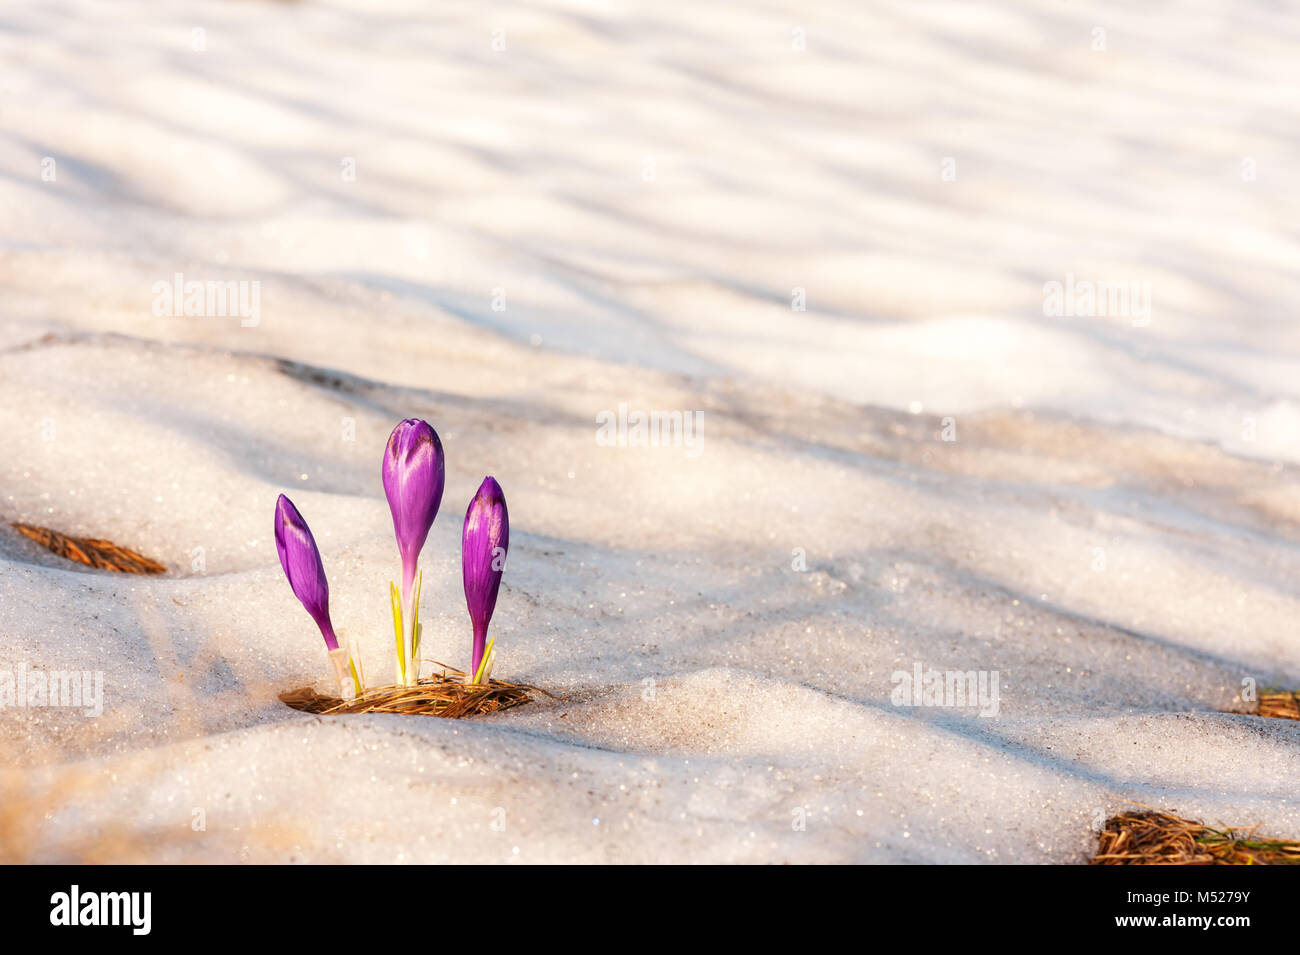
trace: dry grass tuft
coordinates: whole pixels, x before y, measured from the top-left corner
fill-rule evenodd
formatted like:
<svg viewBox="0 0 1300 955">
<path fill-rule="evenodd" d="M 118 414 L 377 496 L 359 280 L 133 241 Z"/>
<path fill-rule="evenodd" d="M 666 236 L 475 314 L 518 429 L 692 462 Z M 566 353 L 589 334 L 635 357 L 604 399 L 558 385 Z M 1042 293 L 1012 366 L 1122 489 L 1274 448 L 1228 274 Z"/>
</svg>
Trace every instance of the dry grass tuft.
<svg viewBox="0 0 1300 955">
<path fill-rule="evenodd" d="M 465 718 L 512 708 L 532 701 L 532 693 L 540 693 L 555 699 L 552 694 L 531 685 L 513 683 L 492 679 L 485 685 L 467 684 L 464 672 L 444 667 L 441 673 L 414 686 L 393 685 L 369 689 L 360 697 L 351 701 L 345 701 L 304 688 L 279 694 L 281 701 L 293 708 L 306 712 L 324 715 L 370 713 L 394 713 L 451 718 Z"/>
<path fill-rule="evenodd" d="M 1275 691 L 1266 690 L 1260 693 L 1258 715 L 1263 717 L 1267 717 L 1300 720 L 1300 691 Z"/>
<path fill-rule="evenodd" d="M 1300 841 L 1254 838 L 1255 827 L 1216 829 L 1157 810 L 1116 815 L 1107 822 L 1100 836 L 1097 854 L 1089 861 L 1092 865 L 1300 865 Z"/>
<path fill-rule="evenodd" d="M 74 538 L 48 528 L 17 522 L 11 525 L 22 535 L 64 558 L 94 568 L 126 573 L 145 574 L 157 574 L 165 572 L 165 566 L 138 553 L 105 540 Z"/>
</svg>

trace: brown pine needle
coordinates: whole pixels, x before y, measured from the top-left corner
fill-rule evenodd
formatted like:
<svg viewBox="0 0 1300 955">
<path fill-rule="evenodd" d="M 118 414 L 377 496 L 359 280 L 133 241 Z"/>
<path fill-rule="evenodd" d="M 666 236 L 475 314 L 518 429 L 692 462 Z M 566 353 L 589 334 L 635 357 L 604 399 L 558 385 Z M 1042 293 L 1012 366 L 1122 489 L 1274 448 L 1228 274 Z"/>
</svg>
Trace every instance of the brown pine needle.
<svg viewBox="0 0 1300 955">
<path fill-rule="evenodd" d="M 22 535 L 64 558 L 87 566 L 111 571 L 140 574 L 157 574 L 165 572 L 165 566 L 138 553 L 105 540 L 72 537 L 48 528 L 13 521 L 12 526 Z"/>
<path fill-rule="evenodd" d="M 1100 834 L 1097 854 L 1090 860 L 1090 865 L 1300 865 L 1300 842 L 1292 840 L 1277 840 L 1254 837 L 1257 827 L 1216 829 L 1158 810 L 1126 813 L 1112 817 Z"/>
<path fill-rule="evenodd" d="M 1288 692 L 1273 692 L 1265 691 L 1260 694 L 1258 716 L 1296 720 L 1300 720 L 1300 691 Z"/>
<path fill-rule="evenodd" d="M 319 693 L 308 687 L 280 694 L 281 701 L 294 709 L 322 715 L 369 713 L 395 713 L 452 718 L 465 718 L 512 708 L 533 701 L 532 693 L 540 693 L 555 699 L 549 692 L 527 684 L 518 684 L 492 679 L 485 685 L 466 684 L 464 672 L 443 667 L 443 672 L 414 686 L 393 685 L 367 689 L 358 699 L 346 701 Z"/>
</svg>

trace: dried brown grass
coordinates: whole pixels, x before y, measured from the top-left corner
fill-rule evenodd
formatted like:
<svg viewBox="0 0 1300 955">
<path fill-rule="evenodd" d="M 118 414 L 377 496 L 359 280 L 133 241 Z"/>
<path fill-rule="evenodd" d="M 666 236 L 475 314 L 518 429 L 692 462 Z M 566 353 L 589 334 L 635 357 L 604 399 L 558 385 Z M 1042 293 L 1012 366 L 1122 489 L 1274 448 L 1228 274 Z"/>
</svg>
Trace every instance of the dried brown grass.
<svg viewBox="0 0 1300 955">
<path fill-rule="evenodd" d="M 1300 841 L 1259 838 L 1254 835 L 1256 827 L 1217 829 L 1148 807 L 1146 811 L 1120 814 L 1109 819 L 1100 835 L 1097 854 L 1089 861 L 1092 865 L 1300 865 Z"/>
<path fill-rule="evenodd" d="M 305 688 L 279 694 L 281 701 L 294 709 L 322 715 L 334 715 L 368 713 L 394 713 L 459 719 L 510 709 L 531 702 L 535 692 L 555 699 L 552 694 L 535 686 L 492 679 L 485 685 L 468 684 L 464 672 L 443 666 L 442 672 L 413 686 L 392 685 L 368 689 L 357 699 L 346 701 Z"/>
<path fill-rule="evenodd" d="M 1260 693 L 1258 715 L 1264 717 L 1300 720 L 1300 691 L 1274 691 L 1266 690 Z"/>
<path fill-rule="evenodd" d="M 21 534 L 61 557 L 94 568 L 118 572 L 140 574 L 159 574 L 165 572 L 165 566 L 132 550 L 102 539 L 80 538 L 72 537 L 46 527 L 13 521 L 12 526 Z"/>
</svg>

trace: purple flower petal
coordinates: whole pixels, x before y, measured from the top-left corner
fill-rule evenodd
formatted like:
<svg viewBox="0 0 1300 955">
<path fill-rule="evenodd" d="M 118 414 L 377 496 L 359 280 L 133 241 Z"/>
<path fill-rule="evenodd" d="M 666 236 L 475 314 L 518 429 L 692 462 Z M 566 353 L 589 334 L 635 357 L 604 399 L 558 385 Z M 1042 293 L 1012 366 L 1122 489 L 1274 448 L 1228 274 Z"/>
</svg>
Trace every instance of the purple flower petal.
<svg viewBox="0 0 1300 955">
<path fill-rule="evenodd" d="M 445 466 L 442 446 L 438 435 L 428 423 L 420 419 L 405 419 L 390 434 L 382 466 L 382 479 L 393 520 L 395 534 L 403 564 L 403 593 L 408 595 L 414 580 L 418 558 L 439 508 L 444 490 Z"/>
<path fill-rule="evenodd" d="M 504 495 L 494 477 L 487 476 L 467 509 L 463 531 L 462 546 L 463 586 L 474 634 L 471 675 L 477 672 L 485 648 L 488 626 L 494 610 L 509 544 L 509 518 Z"/>
<path fill-rule="evenodd" d="M 294 505 L 285 495 L 281 494 L 277 500 L 274 530 L 275 542 L 282 567 L 294 593 L 318 625 L 329 649 L 334 650 L 339 647 L 329 615 L 329 589 L 319 551 L 311 531 Z"/>
</svg>

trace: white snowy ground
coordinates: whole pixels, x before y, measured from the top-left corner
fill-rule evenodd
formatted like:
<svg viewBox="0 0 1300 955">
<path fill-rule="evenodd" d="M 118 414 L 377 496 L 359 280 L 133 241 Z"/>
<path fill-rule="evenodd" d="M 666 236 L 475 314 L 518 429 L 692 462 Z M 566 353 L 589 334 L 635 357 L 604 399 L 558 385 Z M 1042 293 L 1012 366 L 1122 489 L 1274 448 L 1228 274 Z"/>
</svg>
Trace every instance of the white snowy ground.
<svg viewBox="0 0 1300 955">
<path fill-rule="evenodd" d="M 7 858 L 353 861 L 1082 862 L 1102 820 L 1134 799 L 1202 819 L 1300 835 L 1300 724 L 1227 713 L 1244 680 L 1300 685 L 1300 328 L 1297 324 L 1300 20 L 1277 3 L 801 2 L 93 2 L 26 0 L 0 10 L 0 516 L 123 543 L 168 564 L 165 578 L 135 578 L 75 569 L 8 530 L 0 530 L 0 669 L 102 669 L 105 712 L 4 708 Z M 447 448 L 447 496 L 424 555 L 429 656 L 463 667 L 470 648 L 457 551 L 464 507 L 484 474 L 496 475 L 510 500 L 512 550 L 494 623 L 500 674 L 568 697 L 479 720 L 306 716 L 283 707 L 276 693 L 326 679 L 324 646 L 279 571 L 270 525 L 277 493 L 292 495 L 323 546 L 336 626 L 361 642 L 371 677 L 392 673 L 386 587 L 398 564 L 378 469 L 387 431 L 412 414 L 433 422 Z M 891 674 L 915 666 L 998 673 L 1000 710 L 893 706 Z M 186 279 L 260 281 L 260 319 L 154 316 L 153 284 Z M 702 413 L 701 450 L 600 446 L 595 417 L 618 408 Z M 1149 282 L 1151 318 L 1044 316 L 1044 282 Z"/>
</svg>

